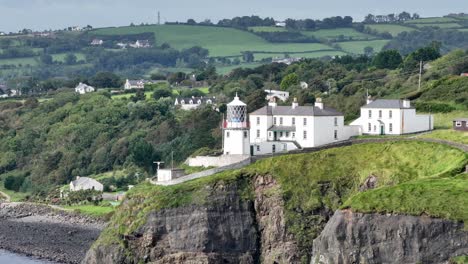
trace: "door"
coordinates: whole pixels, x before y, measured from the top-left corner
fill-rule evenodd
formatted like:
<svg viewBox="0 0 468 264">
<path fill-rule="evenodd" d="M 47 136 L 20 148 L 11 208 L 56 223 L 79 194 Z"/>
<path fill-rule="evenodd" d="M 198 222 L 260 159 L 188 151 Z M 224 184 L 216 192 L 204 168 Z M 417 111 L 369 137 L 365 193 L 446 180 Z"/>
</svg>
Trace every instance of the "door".
<svg viewBox="0 0 468 264">
<path fill-rule="evenodd" d="M 274 139 L 272 140 L 276 141 L 277 139 L 277 133 L 278 132 L 274 131 Z"/>
<path fill-rule="evenodd" d="M 385 133 L 384 125 L 381 125 L 380 128 L 380 135 L 384 135 Z"/>
<path fill-rule="evenodd" d="M 253 156 L 254 156 L 254 147 L 252 144 L 250 147 L 250 155 Z"/>
</svg>

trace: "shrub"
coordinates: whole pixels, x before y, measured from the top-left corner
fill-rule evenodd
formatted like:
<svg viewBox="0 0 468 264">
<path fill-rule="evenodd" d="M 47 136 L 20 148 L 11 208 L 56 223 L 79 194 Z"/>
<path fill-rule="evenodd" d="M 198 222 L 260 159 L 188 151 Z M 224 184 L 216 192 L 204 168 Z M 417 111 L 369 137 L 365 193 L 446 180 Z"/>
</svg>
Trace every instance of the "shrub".
<svg viewBox="0 0 468 264">
<path fill-rule="evenodd" d="M 427 112 L 438 113 L 447 113 L 456 110 L 455 107 L 449 104 L 437 102 L 416 102 L 415 105 L 417 111 Z"/>
<path fill-rule="evenodd" d="M 5 179 L 4 186 L 7 190 L 10 190 L 18 192 L 20 189 L 25 179 L 25 176 L 23 175 L 15 175 L 17 176 L 10 175 Z"/>
</svg>

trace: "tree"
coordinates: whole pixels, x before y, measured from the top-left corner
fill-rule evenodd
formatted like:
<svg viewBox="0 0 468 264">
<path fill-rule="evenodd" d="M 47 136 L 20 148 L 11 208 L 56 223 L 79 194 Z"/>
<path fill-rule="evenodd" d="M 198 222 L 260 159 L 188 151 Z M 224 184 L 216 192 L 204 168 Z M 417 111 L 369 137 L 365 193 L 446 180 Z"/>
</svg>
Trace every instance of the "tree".
<svg viewBox="0 0 468 264">
<path fill-rule="evenodd" d="M 160 88 L 162 89 L 158 89 L 153 92 L 153 98 L 157 100 L 159 100 L 161 98 L 171 97 L 172 95 L 172 93 L 170 89 L 166 88 Z"/>
<path fill-rule="evenodd" d="M 47 54 L 42 54 L 40 57 L 41 64 L 42 63 L 48 65 L 54 64 L 53 63 L 53 57 L 51 55 Z"/>
<path fill-rule="evenodd" d="M 166 80 L 166 76 L 164 74 L 158 73 L 152 73 L 150 76 L 151 80 Z"/>
<path fill-rule="evenodd" d="M 191 25 L 196 25 L 196 21 L 193 19 L 188 19 L 186 24 Z"/>
<path fill-rule="evenodd" d="M 316 25 L 315 21 L 311 19 L 305 19 L 304 22 L 304 26 L 306 30 L 311 30 L 315 29 Z"/>
<path fill-rule="evenodd" d="M 265 100 L 267 94 L 264 90 L 260 89 L 257 89 L 245 98 L 248 109 L 247 109 L 249 113 L 262 107 L 265 106 L 266 102 L 266 98 Z"/>
<path fill-rule="evenodd" d="M 113 73 L 109 72 L 98 72 L 91 80 L 91 85 L 102 88 L 114 88 L 121 87 L 123 83 L 119 76 Z"/>
<path fill-rule="evenodd" d="M 170 74 L 167 80 L 172 84 L 177 84 L 181 82 L 186 79 L 186 74 L 183 72 L 176 72 L 171 74 Z"/>
<path fill-rule="evenodd" d="M 398 51 L 396 50 L 386 50 L 380 52 L 374 57 L 373 64 L 375 66 L 378 68 L 382 69 L 386 68 L 387 69 L 396 69 L 402 62 L 402 57 Z"/>
<path fill-rule="evenodd" d="M 398 20 L 401 21 L 406 21 L 411 19 L 411 14 L 407 12 L 403 12 L 398 15 Z"/>
<path fill-rule="evenodd" d="M 70 53 L 66 55 L 64 60 L 67 65 L 71 65 L 76 64 L 77 60 L 77 58 L 75 54 L 71 53 Z"/>
<path fill-rule="evenodd" d="M 292 73 L 287 75 L 282 79 L 280 86 L 282 90 L 285 90 L 289 88 L 291 86 L 300 84 L 299 83 L 299 78 L 297 74 L 296 73 Z"/>
<path fill-rule="evenodd" d="M 253 52 L 247 51 L 245 52 L 243 52 L 243 60 L 246 62 L 253 62 L 254 60 L 254 56 Z"/>
<path fill-rule="evenodd" d="M 373 47 L 367 46 L 364 48 L 364 54 L 369 57 L 373 55 L 374 51 Z"/>
<path fill-rule="evenodd" d="M 146 97 L 144 91 L 140 89 L 139 91 L 138 89 L 135 95 L 136 96 L 132 96 L 131 99 L 133 102 L 142 101 L 146 100 Z"/>
</svg>

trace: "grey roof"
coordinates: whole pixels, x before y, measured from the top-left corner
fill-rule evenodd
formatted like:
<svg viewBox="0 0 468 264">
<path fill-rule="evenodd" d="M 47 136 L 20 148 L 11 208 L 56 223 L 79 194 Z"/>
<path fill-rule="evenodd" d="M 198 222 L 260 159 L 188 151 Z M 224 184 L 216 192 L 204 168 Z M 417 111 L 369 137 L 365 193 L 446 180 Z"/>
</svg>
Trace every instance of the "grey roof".
<svg viewBox="0 0 468 264">
<path fill-rule="evenodd" d="M 270 131 L 289 131 L 293 132 L 296 131 L 296 127 L 294 126 L 278 126 L 274 125 L 272 126 L 267 130 Z"/>
<path fill-rule="evenodd" d="M 468 118 L 455 118 L 454 121 L 462 122 L 465 121 L 463 122 L 468 122 Z"/>
<path fill-rule="evenodd" d="M 97 181 L 91 178 L 87 177 L 81 177 L 73 181 L 72 182 L 74 186 L 87 186 L 91 185 L 92 186 L 98 184 L 102 184 Z"/>
<path fill-rule="evenodd" d="M 409 107 L 403 107 L 403 102 L 402 100 L 394 99 L 378 99 L 368 104 L 363 106 L 362 108 L 388 108 L 407 109 L 413 109 L 415 108 L 411 106 Z"/>
<path fill-rule="evenodd" d="M 197 103 L 199 99 L 203 105 L 205 103 L 209 100 L 210 100 L 212 104 L 216 103 L 216 98 L 214 97 L 193 97 L 179 98 L 178 96 L 177 100 L 179 103 L 183 100 L 187 105 L 190 101 L 191 100 L 195 103 Z"/>
<path fill-rule="evenodd" d="M 323 109 L 313 106 L 297 106 L 295 109 L 290 106 L 274 106 L 276 107 L 269 106 L 265 106 L 249 114 L 252 115 L 278 115 L 301 116 L 343 116 L 343 114 L 332 108 L 326 107 Z"/>
</svg>

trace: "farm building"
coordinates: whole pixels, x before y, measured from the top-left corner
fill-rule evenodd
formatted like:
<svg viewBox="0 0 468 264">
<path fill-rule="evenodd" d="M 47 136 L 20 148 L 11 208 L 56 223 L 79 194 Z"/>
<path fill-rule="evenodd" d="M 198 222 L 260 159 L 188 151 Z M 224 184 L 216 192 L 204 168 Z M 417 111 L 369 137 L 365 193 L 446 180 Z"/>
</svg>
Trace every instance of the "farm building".
<svg viewBox="0 0 468 264">
<path fill-rule="evenodd" d="M 103 40 L 99 39 L 93 39 L 91 43 L 90 44 L 94 46 L 101 46 L 104 42 Z"/>
<path fill-rule="evenodd" d="M 458 118 L 453 120 L 453 129 L 455 130 L 464 131 L 468 131 L 468 118 Z"/>
<path fill-rule="evenodd" d="M 333 108 L 325 107 L 320 98 L 318 98 L 314 106 L 300 106 L 295 98 L 291 106 L 278 106 L 275 101 L 270 102 L 269 105 L 259 109 L 249 114 L 250 120 L 250 150 L 251 154 L 256 155 L 284 152 L 302 148 L 309 148 L 337 142 L 349 139 L 352 136 L 358 135 L 360 129 L 355 126 L 344 126 L 344 115 Z"/>
<path fill-rule="evenodd" d="M 93 92 L 95 91 L 95 88 L 86 84 L 80 82 L 76 88 L 75 87 L 75 92 L 81 94 L 83 94 Z"/>
<path fill-rule="evenodd" d="M 181 109 L 186 110 L 192 110 L 197 108 L 201 106 L 202 105 L 215 105 L 216 103 L 216 98 L 214 97 L 193 97 L 189 98 L 176 98 L 174 104 L 177 108 L 178 105 Z"/>
<path fill-rule="evenodd" d="M 91 178 L 87 177 L 80 177 L 78 176 L 74 182 L 73 180 L 70 184 L 70 191 L 90 190 L 103 191 L 103 185 L 97 181 Z"/>
<path fill-rule="evenodd" d="M 133 89 L 144 89 L 145 84 L 149 84 L 153 83 L 151 81 L 140 79 L 142 80 L 131 80 L 127 79 L 124 85 L 124 89 L 126 90 Z"/>
<path fill-rule="evenodd" d="M 380 99 L 373 101 L 368 97 L 367 104 L 361 107 L 361 114 L 359 118 L 351 123 L 351 125 L 356 125 L 361 127 L 361 134 L 382 135 L 399 135 L 433 130 L 434 124 L 434 119 L 432 115 L 417 115 L 416 110 L 411 104 L 409 100 L 396 100 Z"/>
<path fill-rule="evenodd" d="M 288 100 L 289 98 L 289 92 L 276 90 L 264 90 L 267 94 L 266 99 L 270 101 L 271 100 L 274 98 L 275 98 L 284 102 Z"/>
</svg>

